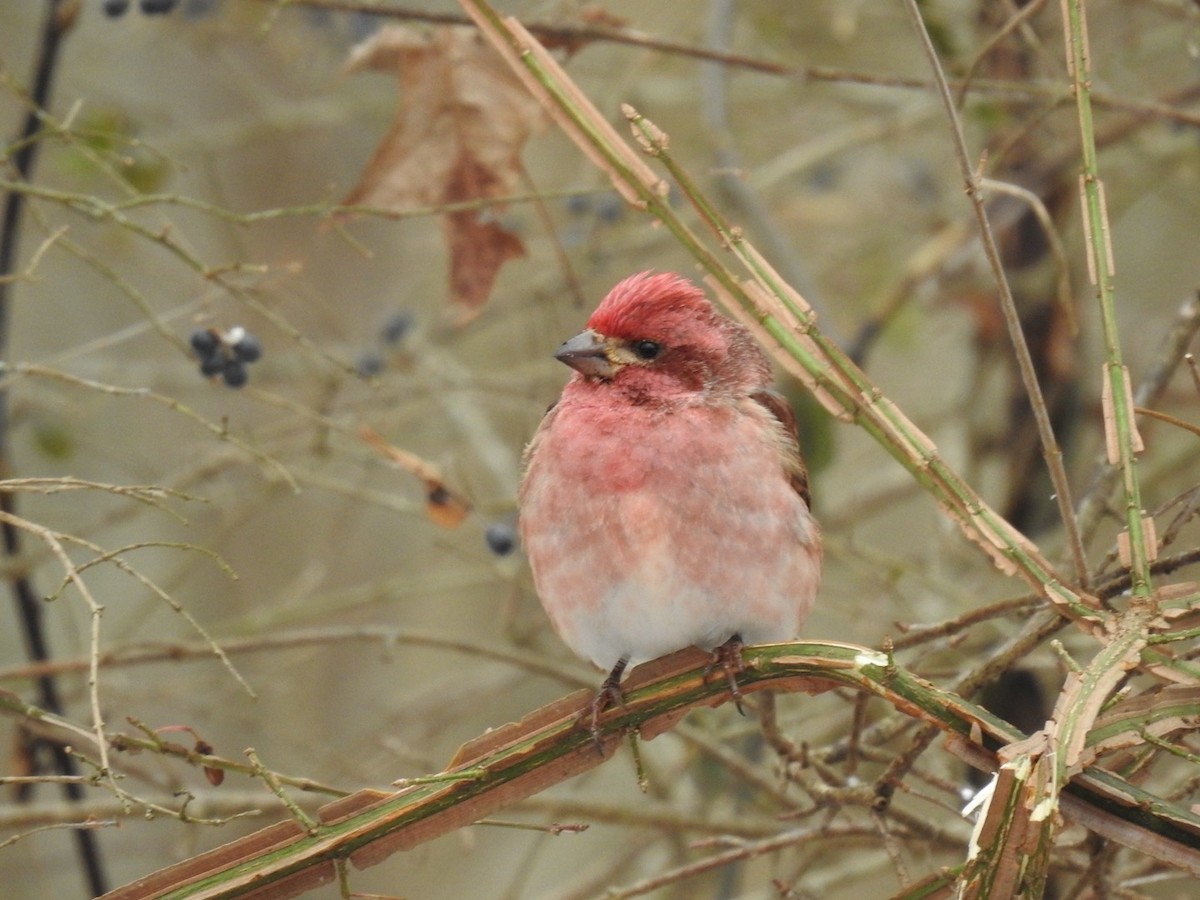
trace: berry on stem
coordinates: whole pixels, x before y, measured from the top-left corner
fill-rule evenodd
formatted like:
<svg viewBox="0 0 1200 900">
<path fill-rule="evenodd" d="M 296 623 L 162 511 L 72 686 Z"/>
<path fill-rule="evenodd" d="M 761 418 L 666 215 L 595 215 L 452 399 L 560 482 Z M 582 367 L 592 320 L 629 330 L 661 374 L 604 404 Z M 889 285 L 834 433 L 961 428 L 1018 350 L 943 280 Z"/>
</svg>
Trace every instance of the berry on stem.
<svg viewBox="0 0 1200 900">
<path fill-rule="evenodd" d="M 382 373 L 386 366 L 384 358 L 377 352 L 373 350 L 367 350 L 360 355 L 356 363 L 356 371 L 359 376 L 365 378 L 372 378 Z"/>
<path fill-rule="evenodd" d="M 232 388 L 239 388 L 245 385 L 248 379 L 248 373 L 243 362 L 236 359 L 229 359 L 224 361 L 221 373 L 223 379 L 226 385 Z"/>
<path fill-rule="evenodd" d="M 260 359 L 262 355 L 262 346 L 260 340 L 248 333 L 244 333 L 230 346 L 235 358 L 245 363 L 251 363 Z"/>
<path fill-rule="evenodd" d="M 171 12 L 176 5 L 177 0 L 141 0 L 140 4 L 141 12 L 146 15 L 165 15 Z"/>
<path fill-rule="evenodd" d="M 406 336 L 413 326 L 412 314 L 405 310 L 398 310 L 387 319 L 380 330 L 380 338 L 385 345 L 396 345 Z"/>
<path fill-rule="evenodd" d="M 209 357 L 220 348 L 221 342 L 220 336 L 210 329 L 197 329 L 189 336 L 189 342 L 194 351 L 202 358 Z"/>
<path fill-rule="evenodd" d="M 497 521 L 488 525 L 485 532 L 485 539 L 491 552 L 498 556 L 502 557 L 510 555 L 516 549 L 516 530 L 510 522 L 504 521 Z"/>
<path fill-rule="evenodd" d="M 200 373 L 206 377 L 211 377 L 222 373 L 226 363 L 226 360 L 222 354 L 218 353 L 204 357 L 200 363 Z"/>
<path fill-rule="evenodd" d="M 590 211 L 592 207 L 593 199 L 591 195 L 585 194 L 575 194 L 566 198 L 565 205 L 568 212 L 574 216 L 581 216 Z"/>
</svg>

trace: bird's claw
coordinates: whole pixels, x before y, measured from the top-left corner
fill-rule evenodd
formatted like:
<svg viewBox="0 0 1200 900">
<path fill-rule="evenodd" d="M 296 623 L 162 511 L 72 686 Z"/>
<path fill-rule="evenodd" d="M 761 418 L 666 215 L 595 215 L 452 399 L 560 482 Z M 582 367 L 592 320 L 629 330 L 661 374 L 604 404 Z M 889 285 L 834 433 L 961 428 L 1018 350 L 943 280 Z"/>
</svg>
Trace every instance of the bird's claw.
<svg viewBox="0 0 1200 900">
<path fill-rule="evenodd" d="M 618 706 L 625 707 L 624 697 L 619 685 L 606 681 L 597 692 L 591 704 L 590 719 L 590 731 L 593 741 L 598 753 L 603 756 L 604 750 L 599 721 L 600 715 L 606 709 Z"/>
<path fill-rule="evenodd" d="M 742 706 L 743 694 L 737 681 L 736 674 L 746 671 L 741 652 L 744 646 L 744 642 L 739 634 L 735 634 L 728 640 L 712 650 L 712 658 L 702 674 L 706 683 L 713 670 L 719 666 L 723 672 L 729 686 L 731 695 L 739 714 L 746 715 Z"/>
<path fill-rule="evenodd" d="M 590 721 L 589 730 L 598 753 L 603 757 L 604 749 L 599 722 L 600 715 L 605 709 L 616 706 L 626 707 L 624 697 L 620 687 L 620 680 L 628 661 L 628 657 L 623 657 L 618 662 L 599 689 L 590 706 Z"/>
</svg>

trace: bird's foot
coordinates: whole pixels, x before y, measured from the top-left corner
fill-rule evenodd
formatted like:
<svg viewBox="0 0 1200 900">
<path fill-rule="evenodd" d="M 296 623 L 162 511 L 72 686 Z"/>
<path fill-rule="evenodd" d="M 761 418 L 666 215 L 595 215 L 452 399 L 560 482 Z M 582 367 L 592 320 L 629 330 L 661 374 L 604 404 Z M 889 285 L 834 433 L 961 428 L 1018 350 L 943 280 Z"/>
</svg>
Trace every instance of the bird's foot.
<svg viewBox="0 0 1200 900">
<path fill-rule="evenodd" d="M 589 730 L 598 753 L 603 756 L 604 750 L 599 723 L 600 715 L 605 709 L 616 706 L 625 707 L 624 697 L 620 687 L 620 681 L 624 670 L 628 662 L 628 658 L 624 657 L 619 660 L 601 686 L 591 704 L 590 711 L 590 725 Z"/>
<path fill-rule="evenodd" d="M 742 703 L 743 695 L 736 678 L 737 674 L 745 671 L 745 664 L 742 658 L 742 650 L 745 645 L 740 634 L 735 634 L 728 640 L 712 650 L 712 658 L 704 672 L 704 679 L 707 683 L 709 675 L 719 666 L 725 675 L 735 706 L 740 714 L 745 715 Z"/>
</svg>

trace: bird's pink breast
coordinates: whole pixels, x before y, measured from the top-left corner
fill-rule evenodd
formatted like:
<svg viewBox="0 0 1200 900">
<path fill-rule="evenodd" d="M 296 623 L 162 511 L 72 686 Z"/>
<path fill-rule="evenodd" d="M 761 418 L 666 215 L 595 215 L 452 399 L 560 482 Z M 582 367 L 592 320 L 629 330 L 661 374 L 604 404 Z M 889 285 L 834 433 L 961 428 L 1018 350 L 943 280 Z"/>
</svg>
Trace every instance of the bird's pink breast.
<svg viewBox="0 0 1200 900">
<path fill-rule="evenodd" d="M 817 530 L 802 500 L 788 485 L 769 413 L 750 400 L 663 409 L 592 401 L 588 393 L 567 391 L 539 436 L 522 491 L 522 530 L 540 597 L 557 631 L 572 649 L 607 669 L 622 655 L 643 661 L 693 644 L 711 648 L 738 632 L 748 643 L 794 638 L 811 604 L 820 574 Z"/>
</svg>

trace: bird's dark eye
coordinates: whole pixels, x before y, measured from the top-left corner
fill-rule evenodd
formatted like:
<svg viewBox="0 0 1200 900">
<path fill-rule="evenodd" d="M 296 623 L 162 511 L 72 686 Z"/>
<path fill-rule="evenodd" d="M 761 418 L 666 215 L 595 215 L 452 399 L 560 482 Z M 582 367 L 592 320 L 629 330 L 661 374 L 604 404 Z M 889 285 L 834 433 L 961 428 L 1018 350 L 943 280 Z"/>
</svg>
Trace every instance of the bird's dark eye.
<svg viewBox="0 0 1200 900">
<path fill-rule="evenodd" d="M 633 343 L 632 350 L 639 359 L 647 361 L 651 361 L 657 358 L 662 352 L 662 345 L 654 341 L 646 340 L 640 340 Z"/>
</svg>

